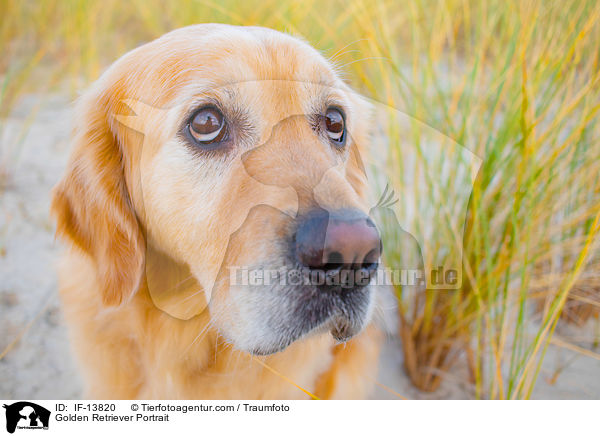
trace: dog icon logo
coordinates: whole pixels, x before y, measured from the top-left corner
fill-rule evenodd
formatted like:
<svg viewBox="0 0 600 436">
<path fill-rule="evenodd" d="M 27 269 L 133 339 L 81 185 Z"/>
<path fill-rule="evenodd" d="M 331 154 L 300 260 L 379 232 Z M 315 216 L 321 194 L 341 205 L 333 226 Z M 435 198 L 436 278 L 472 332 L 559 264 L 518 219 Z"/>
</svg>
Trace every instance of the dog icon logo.
<svg viewBox="0 0 600 436">
<path fill-rule="evenodd" d="M 22 401 L 8 405 L 4 404 L 3 406 L 6 410 L 6 428 L 9 433 L 14 433 L 16 429 L 48 429 L 50 416 L 51 412 L 43 407 L 31 402 Z"/>
</svg>

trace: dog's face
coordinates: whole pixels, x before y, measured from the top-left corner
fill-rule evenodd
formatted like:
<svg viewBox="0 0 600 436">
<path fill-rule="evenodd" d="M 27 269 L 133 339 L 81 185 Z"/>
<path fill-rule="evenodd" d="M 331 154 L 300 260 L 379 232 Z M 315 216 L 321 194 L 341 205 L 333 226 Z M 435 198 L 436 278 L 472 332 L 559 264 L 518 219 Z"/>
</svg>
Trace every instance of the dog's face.
<svg viewBox="0 0 600 436">
<path fill-rule="evenodd" d="M 160 276 L 169 274 L 152 257 L 169 260 L 169 265 L 183 265 L 193 277 L 194 292 L 185 295 L 185 306 L 199 312 L 207 303 L 214 326 L 237 348 L 259 354 L 276 352 L 311 332 L 329 330 L 340 341 L 354 336 L 369 321 L 374 299 L 368 283 L 377 265 L 381 246 L 363 197 L 365 179 L 358 150 L 368 145 L 369 107 L 339 79 L 329 64 L 311 47 L 296 39 L 268 29 L 210 25 L 201 25 L 175 31 L 122 57 L 82 100 L 77 146 L 67 175 L 55 192 L 54 209 L 59 219 L 59 230 L 95 258 L 101 280 L 107 283 L 103 296 L 105 304 L 120 304 L 145 281 L 150 292 L 161 283 L 158 293 L 166 293 Z M 361 282 L 349 284 L 336 279 L 349 274 Z"/>
</svg>

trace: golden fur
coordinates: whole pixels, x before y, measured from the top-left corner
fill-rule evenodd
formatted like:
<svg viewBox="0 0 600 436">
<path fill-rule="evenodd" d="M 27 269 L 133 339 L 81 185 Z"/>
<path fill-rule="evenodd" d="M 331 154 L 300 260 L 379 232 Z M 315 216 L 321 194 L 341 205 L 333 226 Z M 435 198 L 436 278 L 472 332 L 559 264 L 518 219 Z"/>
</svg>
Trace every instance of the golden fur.
<svg viewBox="0 0 600 436">
<path fill-rule="evenodd" d="M 213 25 L 200 25 L 176 30 L 123 56 L 82 96 L 77 104 L 73 151 L 65 175 L 54 191 L 52 206 L 59 236 L 71 245 L 60 265 L 60 291 L 74 349 L 84 371 L 89 398 L 169 398 L 228 399 L 309 398 L 297 385 L 321 398 L 366 398 L 376 372 L 380 333 L 372 322 L 346 344 L 337 344 L 326 331 L 302 337 L 280 352 L 259 357 L 242 350 L 254 338 L 244 336 L 244 330 L 263 328 L 241 308 L 230 303 L 233 291 L 219 273 L 224 261 L 244 266 L 259 258 L 277 259 L 275 239 L 285 230 L 282 216 L 275 207 L 259 215 L 251 213 L 258 198 L 283 210 L 307 210 L 317 202 L 330 208 L 351 207 L 366 210 L 364 180 L 358 161 L 358 148 L 368 142 L 367 107 L 337 76 L 334 70 L 312 47 L 294 38 L 268 29 Z M 265 144 L 256 154 L 236 158 L 192 156 L 177 134 L 177 127 L 189 109 L 205 98 L 221 100 L 225 106 L 252 108 L 245 114 L 254 134 L 244 144 Z M 352 141 L 344 155 L 326 148 L 300 114 L 311 113 L 321 94 L 345 107 Z M 136 130 L 119 120 L 138 117 Z M 170 292 L 170 288 L 188 279 L 185 288 Z M 184 294 L 188 304 L 177 306 Z M 281 375 L 258 363 L 258 358 Z M 210 310 L 202 310 L 210 301 Z"/>
</svg>

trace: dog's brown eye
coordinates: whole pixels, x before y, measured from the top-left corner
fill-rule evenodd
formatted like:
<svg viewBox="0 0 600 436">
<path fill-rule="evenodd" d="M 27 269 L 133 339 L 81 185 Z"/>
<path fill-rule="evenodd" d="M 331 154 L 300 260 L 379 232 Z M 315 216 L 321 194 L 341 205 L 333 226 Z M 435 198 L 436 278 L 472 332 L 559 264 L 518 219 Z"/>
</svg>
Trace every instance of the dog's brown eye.
<svg viewBox="0 0 600 436">
<path fill-rule="evenodd" d="M 189 131 L 190 133 L 196 141 L 202 144 L 210 144 L 221 141 L 225 137 L 226 131 L 225 121 L 222 113 L 215 108 L 209 107 L 200 110 L 194 115 L 189 125 Z"/>
<path fill-rule="evenodd" d="M 329 108 L 326 113 L 325 117 L 325 127 L 328 135 L 331 140 L 338 142 L 343 142 L 344 138 L 345 127 L 344 118 L 340 110 L 333 108 Z"/>
</svg>

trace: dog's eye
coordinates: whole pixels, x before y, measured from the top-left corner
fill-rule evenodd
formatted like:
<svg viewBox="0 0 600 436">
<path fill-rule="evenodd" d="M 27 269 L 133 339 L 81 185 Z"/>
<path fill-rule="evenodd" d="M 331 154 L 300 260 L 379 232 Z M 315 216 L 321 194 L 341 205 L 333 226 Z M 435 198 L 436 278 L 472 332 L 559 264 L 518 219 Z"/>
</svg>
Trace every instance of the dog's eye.
<svg viewBox="0 0 600 436">
<path fill-rule="evenodd" d="M 188 128 L 191 135 L 199 144 L 210 144 L 222 141 L 224 138 L 227 132 L 225 120 L 223 115 L 220 111 L 213 107 L 206 107 L 195 113 L 190 122 Z"/>
<path fill-rule="evenodd" d="M 328 137 L 333 141 L 339 143 L 343 143 L 345 138 L 345 123 L 343 115 L 339 109 L 333 108 L 329 108 L 326 113 L 324 118 L 325 128 L 327 132 Z"/>
</svg>

